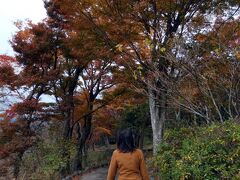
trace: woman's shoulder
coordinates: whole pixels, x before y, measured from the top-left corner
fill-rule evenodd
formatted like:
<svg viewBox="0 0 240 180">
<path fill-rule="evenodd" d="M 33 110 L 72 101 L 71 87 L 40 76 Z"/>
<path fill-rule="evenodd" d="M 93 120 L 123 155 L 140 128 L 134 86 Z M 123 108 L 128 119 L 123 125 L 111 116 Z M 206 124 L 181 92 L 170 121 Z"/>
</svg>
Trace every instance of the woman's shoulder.
<svg viewBox="0 0 240 180">
<path fill-rule="evenodd" d="M 140 159 L 142 159 L 144 157 L 143 152 L 142 150 L 137 148 L 135 151 L 135 152 Z"/>
<path fill-rule="evenodd" d="M 141 154 L 139 155 L 143 154 L 143 151 L 141 149 L 137 148 L 131 153 Z M 113 151 L 113 155 L 116 155 L 121 153 L 122 152 L 118 149 L 116 149 Z"/>
<path fill-rule="evenodd" d="M 113 152 L 113 155 L 117 155 L 121 154 L 121 151 L 119 149 L 115 149 Z"/>
<path fill-rule="evenodd" d="M 118 149 L 115 149 L 113 152 L 113 154 L 115 154 L 119 153 Z"/>
<path fill-rule="evenodd" d="M 138 153 L 142 154 L 143 153 L 141 149 L 137 148 L 134 150 Z"/>
</svg>

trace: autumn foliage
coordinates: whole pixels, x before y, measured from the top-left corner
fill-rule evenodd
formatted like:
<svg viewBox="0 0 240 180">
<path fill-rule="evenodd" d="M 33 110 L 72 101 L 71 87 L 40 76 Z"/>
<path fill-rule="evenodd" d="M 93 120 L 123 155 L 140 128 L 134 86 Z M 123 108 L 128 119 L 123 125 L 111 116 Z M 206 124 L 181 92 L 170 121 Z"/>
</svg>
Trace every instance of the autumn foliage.
<svg viewBox="0 0 240 180">
<path fill-rule="evenodd" d="M 48 148 L 52 142 L 58 151 L 57 155 L 58 163 L 54 168 L 46 170 L 48 177 L 55 178 L 62 178 L 71 173 L 85 168 L 87 154 L 95 144 L 105 144 L 109 148 L 109 139 L 113 138 L 119 126 L 124 127 L 126 122 L 133 116 L 134 121 L 127 125 L 142 122 L 151 121 L 153 153 L 157 153 L 158 145 L 162 143 L 164 133 L 166 129 L 187 126 L 210 124 L 215 121 L 222 123 L 228 119 L 238 119 L 240 106 L 240 85 L 239 81 L 240 61 L 239 45 L 240 41 L 239 14 L 239 0 L 215 0 L 211 1 L 203 0 L 155 0 L 151 1 L 145 0 L 136 1 L 130 0 L 84 0 L 80 1 L 60 0 L 44 0 L 47 13 L 47 18 L 36 24 L 29 21 L 23 22 L 19 21 L 14 24 L 19 28 L 12 38 L 11 44 L 17 56 L 11 57 L 4 55 L 0 55 L 0 102 L 4 104 L 6 98 L 13 97 L 17 100 L 1 114 L 0 140 L 0 156 L 6 158 L 11 156 L 14 167 L 14 174 L 16 178 L 20 171 L 20 162 L 25 156 L 25 152 L 34 147 L 40 147 L 46 143 Z M 58 148 L 56 142 L 63 142 Z M 146 126 L 135 127 L 142 130 Z M 144 113 L 137 108 L 144 108 Z"/>
</svg>

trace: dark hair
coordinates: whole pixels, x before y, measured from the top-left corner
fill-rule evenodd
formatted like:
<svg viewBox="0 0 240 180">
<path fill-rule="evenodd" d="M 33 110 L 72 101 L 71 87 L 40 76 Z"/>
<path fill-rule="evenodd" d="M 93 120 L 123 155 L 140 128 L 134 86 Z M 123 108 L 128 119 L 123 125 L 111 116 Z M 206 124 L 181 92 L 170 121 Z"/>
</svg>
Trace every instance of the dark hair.
<svg viewBox="0 0 240 180">
<path fill-rule="evenodd" d="M 117 138 L 117 149 L 121 152 L 125 153 L 129 152 L 133 152 L 136 148 L 134 141 L 134 135 L 131 129 L 129 128 L 125 129 L 124 129 L 119 132 Z"/>
</svg>

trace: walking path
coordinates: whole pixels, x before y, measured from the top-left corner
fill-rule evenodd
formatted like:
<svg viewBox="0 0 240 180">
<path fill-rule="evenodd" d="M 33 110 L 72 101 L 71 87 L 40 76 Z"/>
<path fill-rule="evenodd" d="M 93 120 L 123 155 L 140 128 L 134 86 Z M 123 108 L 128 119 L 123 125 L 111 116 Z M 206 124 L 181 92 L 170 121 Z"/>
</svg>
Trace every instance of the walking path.
<svg viewBox="0 0 240 180">
<path fill-rule="evenodd" d="M 95 170 L 92 170 L 94 171 L 88 173 L 84 175 L 79 179 L 84 180 L 106 180 L 107 178 L 107 168 L 99 168 Z"/>
<path fill-rule="evenodd" d="M 109 170 L 105 167 L 101 167 L 103 168 L 99 168 L 94 170 L 93 171 L 83 175 L 80 178 L 80 180 L 106 180 L 107 178 L 107 170 Z M 153 177 L 149 178 L 152 180 L 153 180 Z M 117 180 L 117 177 L 114 179 Z"/>
</svg>

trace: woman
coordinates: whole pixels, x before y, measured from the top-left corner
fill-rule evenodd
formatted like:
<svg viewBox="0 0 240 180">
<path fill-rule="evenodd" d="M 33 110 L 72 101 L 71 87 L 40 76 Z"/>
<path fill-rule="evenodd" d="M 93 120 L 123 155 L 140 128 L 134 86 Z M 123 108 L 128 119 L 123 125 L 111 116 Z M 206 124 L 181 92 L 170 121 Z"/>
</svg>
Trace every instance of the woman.
<svg viewBox="0 0 240 180">
<path fill-rule="evenodd" d="M 144 156 L 141 150 L 136 148 L 135 145 L 133 136 L 133 132 L 129 129 L 124 129 L 118 134 L 117 143 L 117 148 L 113 153 L 108 172 L 107 180 L 114 180 L 118 169 L 119 175 L 118 180 L 148 180 L 150 179 L 147 171 L 144 159 Z"/>
</svg>

